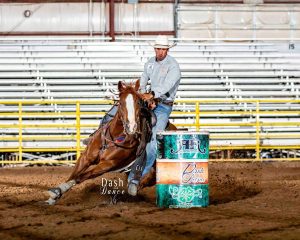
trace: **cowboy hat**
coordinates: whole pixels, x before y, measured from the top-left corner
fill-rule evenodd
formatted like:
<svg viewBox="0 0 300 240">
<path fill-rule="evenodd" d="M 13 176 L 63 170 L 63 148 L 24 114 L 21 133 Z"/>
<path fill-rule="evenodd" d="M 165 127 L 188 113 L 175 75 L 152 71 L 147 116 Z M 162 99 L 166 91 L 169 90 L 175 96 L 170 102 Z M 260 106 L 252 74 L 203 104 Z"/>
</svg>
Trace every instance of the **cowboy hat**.
<svg viewBox="0 0 300 240">
<path fill-rule="evenodd" d="M 155 48 L 158 48 L 167 49 L 171 48 L 177 44 L 175 43 L 170 44 L 172 43 L 170 43 L 168 37 L 164 35 L 158 35 L 156 38 L 154 43 L 150 43 L 151 46 Z"/>
</svg>

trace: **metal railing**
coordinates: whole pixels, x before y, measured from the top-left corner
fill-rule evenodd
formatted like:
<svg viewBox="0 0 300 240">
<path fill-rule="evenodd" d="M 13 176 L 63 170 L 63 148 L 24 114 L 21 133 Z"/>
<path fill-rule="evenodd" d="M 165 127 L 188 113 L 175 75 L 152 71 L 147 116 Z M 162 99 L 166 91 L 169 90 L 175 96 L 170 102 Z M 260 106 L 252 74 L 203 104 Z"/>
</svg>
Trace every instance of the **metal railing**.
<svg viewBox="0 0 300 240">
<path fill-rule="evenodd" d="M 287 150 L 290 155 L 277 158 L 267 158 L 267 160 L 299 160 L 300 150 L 300 100 L 229 100 L 223 99 L 221 100 L 177 100 L 171 115 L 171 120 L 178 128 L 187 128 L 193 131 L 205 130 L 210 132 L 210 151 L 231 150 L 242 150 L 253 151 L 253 157 L 240 159 L 231 158 L 225 160 L 250 161 L 259 161 L 265 158 L 260 154 L 265 150 Z M 23 100 L 21 101 L 0 101 L 0 153 L 14 153 L 17 157 L 11 160 L 2 158 L 0 164 L 41 163 L 74 163 L 74 160 L 56 160 L 43 158 L 34 160 L 24 160 L 25 153 L 60 152 L 74 152 L 78 158 L 84 147 L 80 141 L 98 127 L 98 122 L 113 101 L 103 100 L 92 101 L 56 100 Z"/>
</svg>

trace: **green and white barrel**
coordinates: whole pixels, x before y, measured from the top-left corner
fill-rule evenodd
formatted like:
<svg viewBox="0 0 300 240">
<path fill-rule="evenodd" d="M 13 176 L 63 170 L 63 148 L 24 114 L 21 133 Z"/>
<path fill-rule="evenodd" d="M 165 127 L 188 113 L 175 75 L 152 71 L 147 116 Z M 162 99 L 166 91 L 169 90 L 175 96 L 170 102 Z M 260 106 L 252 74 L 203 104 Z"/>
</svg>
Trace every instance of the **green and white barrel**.
<svg viewBox="0 0 300 240">
<path fill-rule="evenodd" d="M 208 166 L 209 150 L 209 136 L 208 132 L 201 131 L 199 132 L 166 131 L 157 133 L 158 145 L 158 153 L 156 167 L 157 172 L 156 179 L 156 187 L 157 207 L 176 208 L 205 207 L 209 204 Z"/>
</svg>

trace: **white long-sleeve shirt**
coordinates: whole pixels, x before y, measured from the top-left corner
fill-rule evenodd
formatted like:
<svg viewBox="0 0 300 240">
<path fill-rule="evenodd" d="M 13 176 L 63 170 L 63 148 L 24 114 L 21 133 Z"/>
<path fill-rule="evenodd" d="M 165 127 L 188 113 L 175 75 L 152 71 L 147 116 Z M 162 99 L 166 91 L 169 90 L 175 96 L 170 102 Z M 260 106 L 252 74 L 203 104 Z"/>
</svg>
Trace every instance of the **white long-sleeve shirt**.
<svg viewBox="0 0 300 240">
<path fill-rule="evenodd" d="M 141 83 L 140 87 L 140 91 L 145 94 L 148 81 L 151 81 L 150 86 L 151 84 L 151 89 L 155 94 L 155 98 L 160 98 L 164 101 L 174 101 L 181 77 L 181 74 L 179 66 L 176 60 L 171 56 L 167 55 L 162 61 L 156 61 L 156 57 L 150 58 L 146 63 L 144 67 L 144 71 L 142 74 L 140 83 Z"/>
</svg>

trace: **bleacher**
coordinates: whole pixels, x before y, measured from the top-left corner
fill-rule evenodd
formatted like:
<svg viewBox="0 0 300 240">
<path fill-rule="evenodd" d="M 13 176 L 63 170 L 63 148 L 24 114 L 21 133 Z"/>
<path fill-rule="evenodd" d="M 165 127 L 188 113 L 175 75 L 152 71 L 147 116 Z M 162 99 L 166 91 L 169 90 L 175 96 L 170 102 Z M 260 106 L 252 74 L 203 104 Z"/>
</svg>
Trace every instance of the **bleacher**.
<svg viewBox="0 0 300 240">
<path fill-rule="evenodd" d="M 76 42 L 26 41 L 19 43 L 1 40 L 0 49 L 0 61 L 1 99 L 98 99 L 108 96 L 108 88 L 114 88 L 119 80 L 131 81 L 140 77 L 145 61 L 154 54 L 152 47 L 145 42 L 101 42 L 94 41 Z M 182 71 L 182 79 L 178 94 L 179 99 L 244 98 L 299 98 L 300 56 L 300 51 L 291 51 L 279 44 L 253 43 L 214 43 L 178 43 L 176 47 L 170 50 L 170 54 L 178 60 Z"/>
<path fill-rule="evenodd" d="M 300 91 L 300 53 L 298 44 L 294 49 L 289 49 L 289 43 L 243 42 L 236 43 L 186 42 L 182 41 L 170 50 L 170 54 L 176 58 L 182 71 L 182 77 L 177 96 L 177 100 L 201 100 L 200 105 L 200 129 L 209 130 L 213 136 L 212 143 L 217 146 L 230 145 L 255 144 L 256 139 L 252 137 L 257 130 L 255 125 L 248 125 L 244 123 L 255 123 L 255 113 L 257 106 L 255 102 L 249 102 L 245 100 L 299 100 Z M 7 101 L 22 100 L 44 100 L 48 101 L 63 100 L 77 100 L 81 101 L 111 99 L 115 97 L 116 85 L 119 80 L 130 82 L 140 77 L 144 64 L 148 58 L 154 55 L 152 47 L 144 41 L 109 42 L 94 40 L 82 40 L 78 39 L 60 40 L 38 39 L 30 40 L 22 40 L 0 39 L 0 100 L 7 103 L 0 103 L 0 124 L 6 126 L 10 124 L 15 127 L 2 127 L 0 135 L 4 136 L 0 144 L 0 148 L 6 147 L 17 148 L 19 143 L 17 137 L 19 133 L 18 125 L 20 120 L 17 114 L 19 110 L 18 105 L 9 104 Z M 296 134 L 294 138 L 277 137 L 273 138 L 267 137 L 261 140 L 261 145 L 280 144 L 297 144 L 299 132 L 300 119 L 299 115 L 300 107 L 299 103 L 275 102 L 260 103 L 260 110 L 265 112 L 259 117 L 261 122 L 270 122 L 270 125 L 262 126 L 260 132 L 268 134 Z M 76 106 L 72 104 L 58 104 L 29 104 L 23 107 L 23 112 L 32 113 L 23 118 L 23 124 L 73 124 L 77 116 L 53 116 L 54 113 L 68 113 L 76 110 Z M 81 111 L 90 113 L 82 116 L 81 123 L 90 127 L 80 129 L 83 138 L 93 131 L 100 117 L 99 112 L 103 113 L 108 110 L 110 104 L 82 104 Z M 180 102 L 174 106 L 172 121 L 181 126 L 195 122 L 195 104 Z M 23 130 L 23 136 L 43 135 L 68 134 L 73 136 L 77 130 L 73 127 L 63 128 L 31 127 Z M 23 147 L 46 147 L 50 144 L 54 146 L 75 146 L 76 140 L 69 141 L 62 138 L 60 141 L 44 141 L 30 140 L 24 142 Z M 52 117 L 34 116 L 37 112 L 51 113 Z M 252 136 L 250 141 L 247 137 L 236 139 L 236 134 L 247 134 Z M 272 122 L 290 122 L 290 125 L 275 126 Z M 232 126 L 232 123 L 243 123 L 241 126 Z M 276 115 L 273 111 L 286 112 Z"/>
</svg>

